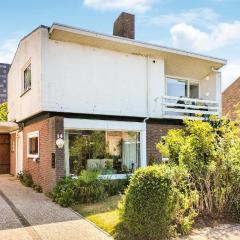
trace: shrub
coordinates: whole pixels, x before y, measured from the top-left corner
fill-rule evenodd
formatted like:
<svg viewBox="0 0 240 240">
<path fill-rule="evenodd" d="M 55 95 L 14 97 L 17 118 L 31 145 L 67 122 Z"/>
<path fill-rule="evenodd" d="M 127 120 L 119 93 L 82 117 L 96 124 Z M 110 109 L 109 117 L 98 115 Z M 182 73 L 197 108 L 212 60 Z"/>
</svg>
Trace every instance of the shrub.
<svg viewBox="0 0 240 240">
<path fill-rule="evenodd" d="M 53 190 L 51 194 L 52 197 L 54 201 L 58 203 L 62 206 L 66 207 L 76 202 L 79 203 L 91 203 L 98 202 L 102 200 L 106 197 L 106 194 L 103 182 L 99 179 L 98 178 L 99 173 L 97 171 L 89 170 L 84 170 L 79 177 L 74 179 L 70 177 L 65 178 L 65 179 L 57 184 Z"/>
<path fill-rule="evenodd" d="M 98 202 L 102 200 L 106 197 L 106 195 L 103 182 L 99 179 L 98 178 L 99 173 L 95 171 L 90 171 L 84 170 L 76 181 L 75 187 L 75 198 L 77 202 L 82 203 L 91 203 Z"/>
<path fill-rule="evenodd" d="M 168 133 L 157 146 L 158 150 L 168 156 L 170 164 L 175 163 L 184 166 L 188 171 L 191 177 L 191 182 L 192 188 L 198 192 L 199 196 L 199 200 L 196 209 L 203 215 L 210 215 L 216 218 L 220 216 L 229 216 L 240 220 L 240 146 L 239 129 L 235 122 L 230 121 L 226 119 L 219 119 L 212 117 L 207 121 L 199 121 L 184 120 L 186 128 L 182 130 L 170 130 Z"/>
<path fill-rule="evenodd" d="M 121 193 L 125 193 L 124 192 L 126 189 L 129 183 L 129 179 L 123 179 L 119 180 L 102 180 L 102 181 L 104 185 L 105 190 L 108 195 L 109 196 L 113 196 Z"/>
<path fill-rule="evenodd" d="M 157 165 L 137 170 L 131 179 L 130 184 L 127 190 L 120 208 L 121 223 L 117 229 L 117 239 L 142 240 L 142 239 L 153 240 L 166 239 L 172 237 L 178 231 L 183 233 L 187 233 L 193 223 L 193 219 L 195 215 L 195 211 L 193 209 L 193 203 L 196 201 L 197 197 L 196 193 L 189 190 L 189 181 L 187 172 L 184 168 L 176 166 L 160 165 Z"/>
<path fill-rule="evenodd" d="M 39 184 L 35 183 L 34 183 L 32 187 L 36 192 L 42 193 L 42 188 Z"/>
<path fill-rule="evenodd" d="M 32 175 L 27 171 L 24 171 L 20 172 L 17 176 L 18 178 L 22 184 L 28 187 L 32 187 L 34 183 L 32 177 Z"/>
<path fill-rule="evenodd" d="M 50 195 L 54 201 L 64 207 L 66 207 L 72 204 L 75 200 L 74 195 L 75 189 L 75 185 L 76 179 L 73 179 L 69 177 L 66 177 L 56 185 Z"/>
</svg>

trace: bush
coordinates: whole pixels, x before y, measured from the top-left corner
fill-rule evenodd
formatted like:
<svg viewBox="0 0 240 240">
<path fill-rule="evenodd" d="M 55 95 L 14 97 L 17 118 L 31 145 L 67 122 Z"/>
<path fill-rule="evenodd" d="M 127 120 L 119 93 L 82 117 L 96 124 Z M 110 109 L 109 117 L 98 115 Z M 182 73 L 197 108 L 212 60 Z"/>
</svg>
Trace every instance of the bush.
<svg viewBox="0 0 240 240">
<path fill-rule="evenodd" d="M 124 192 L 129 184 L 129 179 L 123 179 L 119 180 L 102 180 L 104 185 L 105 190 L 108 195 L 109 196 L 113 196 L 121 193 L 125 193 Z"/>
<path fill-rule="evenodd" d="M 39 184 L 35 183 L 34 183 L 32 187 L 36 192 L 42 193 L 42 188 Z"/>
<path fill-rule="evenodd" d="M 50 195 L 54 201 L 64 207 L 66 207 L 74 203 L 75 199 L 75 194 L 74 196 L 75 189 L 75 185 L 76 179 L 73 179 L 69 177 L 66 177 L 66 178 L 58 183 L 54 188 Z"/>
<path fill-rule="evenodd" d="M 18 178 L 22 184 L 28 187 L 32 187 L 34 183 L 32 177 L 32 175 L 27 171 L 22 171 L 24 172 L 20 172 L 17 176 Z"/>
<path fill-rule="evenodd" d="M 52 197 L 54 201 L 58 203 L 62 206 L 66 207 L 74 203 L 91 203 L 98 202 L 102 200 L 106 197 L 107 194 L 106 194 L 103 182 L 99 179 L 98 178 L 99 173 L 96 171 L 90 171 L 84 170 L 79 177 L 74 179 L 70 177 L 65 178 L 65 179 L 57 184 L 53 190 L 51 194 Z"/>
<path fill-rule="evenodd" d="M 157 165 L 137 170 L 131 179 L 130 184 L 127 190 L 120 208 L 121 223 L 118 227 L 117 232 L 117 239 L 142 240 L 142 239 L 153 240 L 166 239 L 172 237 L 178 231 L 183 233 L 187 233 L 193 223 L 193 219 L 195 215 L 195 211 L 193 209 L 193 205 L 197 198 L 196 193 L 189 190 L 189 181 L 187 171 L 182 167 L 162 165 Z"/>
<path fill-rule="evenodd" d="M 198 192 L 199 196 L 199 200 L 196 208 L 200 215 L 209 215 L 215 218 L 226 216 L 240 220 L 240 147 L 239 128 L 236 123 L 225 119 L 219 119 L 212 117 L 207 121 L 199 121 L 184 120 L 186 128 L 182 130 L 170 130 L 168 133 L 157 146 L 158 150 L 169 157 L 169 164 L 175 164 L 182 165 L 186 168 L 190 175 L 192 188 Z"/>
<path fill-rule="evenodd" d="M 99 179 L 98 178 L 99 173 L 95 171 L 91 171 L 83 170 L 81 173 L 80 177 L 76 180 L 75 191 L 75 198 L 77 202 L 82 203 L 91 203 L 98 202 L 102 200 L 106 197 L 106 194 L 103 182 Z"/>
</svg>

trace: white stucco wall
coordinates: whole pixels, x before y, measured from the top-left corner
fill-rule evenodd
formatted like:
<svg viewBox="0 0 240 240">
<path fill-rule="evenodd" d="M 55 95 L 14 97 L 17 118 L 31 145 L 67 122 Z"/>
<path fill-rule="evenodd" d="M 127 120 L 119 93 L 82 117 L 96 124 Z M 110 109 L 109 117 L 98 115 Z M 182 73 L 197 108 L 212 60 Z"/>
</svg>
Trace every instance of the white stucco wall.
<svg viewBox="0 0 240 240">
<path fill-rule="evenodd" d="M 149 105 L 153 111 L 156 111 L 156 97 L 161 94 L 162 80 L 164 76 L 164 67 L 162 59 L 153 62 L 153 59 L 148 59 L 143 56 L 128 54 L 71 43 L 51 41 L 46 37 L 44 42 L 42 75 L 43 85 L 43 106 L 44 110 L 49 111 L 81 113 L 110 115 L 143 117 L 147 116 L 147 77 L 149 80 L 149 86 L 153 95 L 149 98 L 151 102 Z"/>
<path fill-rule="evenodd" d="M 218 73 L 212 72 L 211 74 L 203 79 L 200 80 L 200 98 L 207 100 L 220 101 L 221 101 L 221 90 L 220 88 L 221 78 L 222 77 L 218 78 Z"/>
<path fill-rule="evenodd" d="M 165 94 L 165 67 L 164 59 L 160 58 L 147 57 L 139 55 L 120 52 L 87 46 L 74 43 L 53 40 L 49 39 L 48 29 L 40 28 L 31 34 L 21 42 L 9 73 L 8 93 L 9 95 L 9 121 L 21 121 L 42 111 L 47 111 L 75 113 L 141 117 L 162 118 L 162 98 Z M 216 79 L 216 75 L 214 72 L 207 81 L 205 78 L 200 81 L 200 95 L 203 99 L 216 100 L 220 100 L 220 85 Z M 23 73 L 24 67 L 28 61 L 31 61 L 32 71 L 32 89 L 22 96 Z"/>
<path fill-rule="evenodd" d="M 23 119 L 33 115 L 37 113 L 41 110 L 41 45 L 42 29 L 38 29 L 28 37 L 22 41 L 20 43 L 12 64 L 11 68 L 8 75 L 8 106 L 9 116 L 8 114 L 9 121 L 20 121 Z M 32 75 L 32 79 L 31 90 L 27 92 L 22 96 L 23 90 L 23 72 L 25 67 L 28 62 L 31 62 Z"/>
</svg>

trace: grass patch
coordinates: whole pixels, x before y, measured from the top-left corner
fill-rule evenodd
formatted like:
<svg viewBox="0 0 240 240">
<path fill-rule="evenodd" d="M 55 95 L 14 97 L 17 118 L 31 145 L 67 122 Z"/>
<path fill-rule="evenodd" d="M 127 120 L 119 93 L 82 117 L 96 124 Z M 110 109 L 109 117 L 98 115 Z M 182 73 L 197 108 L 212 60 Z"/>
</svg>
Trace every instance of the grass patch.
<svg viewBox="0 0 240 240">
<path fill-rule="evenodd" d="M 91 221 L 101 228 L 107 232 L 112 235 L 115 233 L 115 228 L 119 222 L 120 221 L 119 217 L 119 213 L 117 207 L 118 207 L 118 203 L 122 196 L 118 195 L 117 196 L 113 196 L 108 198 L 102 202 L 91 204 L 75 204 L 71 207 L 78 212 L 87 219 Z"/>
</svg>

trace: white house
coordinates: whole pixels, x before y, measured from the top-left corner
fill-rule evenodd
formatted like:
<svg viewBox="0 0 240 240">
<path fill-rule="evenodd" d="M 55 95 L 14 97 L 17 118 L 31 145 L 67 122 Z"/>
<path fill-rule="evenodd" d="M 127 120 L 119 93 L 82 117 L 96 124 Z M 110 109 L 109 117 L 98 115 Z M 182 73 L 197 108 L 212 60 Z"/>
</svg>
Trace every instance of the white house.
<svg viewBox="0 0 240 240">
<path fill-rule="evenodd" d="M 123 12 L 114 24 L 114 35 L 107 35 L 78 28 L 55 23 L 50 27 L 40 26 L 21 40 L 8 75 L 9 121 L 18 123 L 19 129 L 11 133 L 11 173 L 15 174 L 24 169 L 31 172 L 35 181 L 42 185 L 44 191 L 49 191 L 57 181 L 67 174 L 75 174 L 82 169 L 100 168 L 103 175 L 110 175 L 114 177 L 121 177 L 139 167 L 147 165 L 150 159 L 161 160 L 161 155 L 155 150 L 155 145 L 168 129 L 181 126 L 184 116 L 194 119 L 207 117 L 211 114 L 221 116 L 221 77 L 220 68 L 226 64 L 226 60 L 143 42 L 135 41 L 134 36 L 134 16 Z"/>
</svg>

